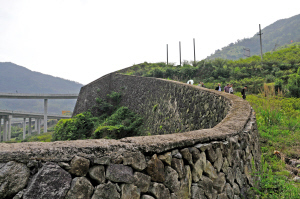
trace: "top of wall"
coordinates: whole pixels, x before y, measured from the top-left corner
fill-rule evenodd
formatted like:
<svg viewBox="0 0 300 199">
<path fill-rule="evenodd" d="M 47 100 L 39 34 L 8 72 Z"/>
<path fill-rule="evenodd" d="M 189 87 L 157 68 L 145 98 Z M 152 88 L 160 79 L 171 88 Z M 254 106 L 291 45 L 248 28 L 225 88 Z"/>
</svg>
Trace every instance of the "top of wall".
<svg viewBox="0 0 300 199">
<path fill-rule="evenodd" d="M 223 97 L 230 102 L 231 107 L 225 118 L 218 124 L 214 128 L 197 130 L 181 133 L 149 136 L 129 137 L 118 140 L 97 139 L 91 140 L 60 141 L 44 143 L 39 142 L 21 143 L 0 143 L 0 162 L 6 162 L 12 160 L 17 160 L 20 162 L 26 162 L 31 159 L 36 159 L 46 161 L 70 161 L 74 156 L 74 154 L 86 157 L 96 156 L 101 157 L 122 150 L 147 152 L 148 153 L 158 153 L 176 148 L 187 147 L 199 143 L 221 140 L 226 140 L 227 137 L 233 136 L 243 131 L 245 126 L 249 119 L 251 114 L 251 108 L 248 102 L 237 96 L 223 92 L 208 89 L 169 80 L 159 79 L 159 81 L 165 81 L 174 84 L 179 84 L 215 94 Z M 94 154 L 90 154 L 90 150 L 94 151 Z"/>
</svg>

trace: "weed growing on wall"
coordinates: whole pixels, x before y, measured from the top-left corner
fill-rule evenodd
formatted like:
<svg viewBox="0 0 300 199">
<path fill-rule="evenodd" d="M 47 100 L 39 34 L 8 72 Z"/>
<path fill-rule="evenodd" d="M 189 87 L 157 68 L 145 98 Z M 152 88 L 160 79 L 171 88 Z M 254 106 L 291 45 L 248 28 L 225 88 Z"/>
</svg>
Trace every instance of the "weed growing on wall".
<svg viewBox="0 0 300 199">
<path fill-rule="evenodd" d="M 61 140 L 72 140 L 96 138 L 119 139 L 124 137 L 140 135 L 140 127 L 143 123 L 143 119 L 138 115 L 126 107 L 120 106 L 121 98 L 121 93 L 116 92 L 112 92 L 108 94 L 106 99 L 97 98 L 96 101 L 97 105 L 92 108 L 92 110 L 82 113 L 81 113 L 70 119 L 66 119 L 60 120 L 56 126 L 52 137 L 52 141 Z"/>
</svg>

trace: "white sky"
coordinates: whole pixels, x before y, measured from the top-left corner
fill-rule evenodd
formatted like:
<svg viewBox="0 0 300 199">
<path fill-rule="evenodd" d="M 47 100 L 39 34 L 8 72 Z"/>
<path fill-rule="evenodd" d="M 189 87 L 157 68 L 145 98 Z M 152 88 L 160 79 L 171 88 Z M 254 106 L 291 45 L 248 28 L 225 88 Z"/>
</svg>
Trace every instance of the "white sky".
<svg viewBox="0 0 300 199">
<path fill-rule="evenodd" d="M 203 59 L 215 51 L 239 39 L 251 37 L 258 32 L 258 24 L 261 24 L 263 28 L 282 18 L 288 18 L 300 13 L 300 0 L 206 0 L 186 0 L 182 1 L 172 0 L 83 0 L 0 0 L 0 62 L 8 61 L 25 67 L 31 70 L 40 72 L 86 84 L 110 72 L 146 61 L 151 62 L 166 62 L 166 44 L 169 44 L 169 62 L 179 62 L 178 42 L 181 41 L 182 51 L 182 60 L 193 60 L 193 37 L 196 41 L 196 56 L 197 60 Z"/>
</svg>

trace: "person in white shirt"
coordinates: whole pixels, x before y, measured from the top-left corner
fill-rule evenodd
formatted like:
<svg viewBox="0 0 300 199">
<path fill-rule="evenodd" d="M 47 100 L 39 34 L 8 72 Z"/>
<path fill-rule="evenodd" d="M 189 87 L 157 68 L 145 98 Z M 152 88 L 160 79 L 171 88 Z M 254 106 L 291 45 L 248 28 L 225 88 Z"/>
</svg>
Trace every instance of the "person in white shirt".
<svg viewBox="0 0 300 199">
<path fill-rule="evenodd" d="M 187 84 L 189 84 L 193 85 L 194 83 L 194 81 L 192 80 L 188 80 Z"/>
<path fill-rule="evenodd" d="M 230 86 L 229 91 L 230 94 L 233 94 L 233 84 L 228 85 Z"/>
</svg>

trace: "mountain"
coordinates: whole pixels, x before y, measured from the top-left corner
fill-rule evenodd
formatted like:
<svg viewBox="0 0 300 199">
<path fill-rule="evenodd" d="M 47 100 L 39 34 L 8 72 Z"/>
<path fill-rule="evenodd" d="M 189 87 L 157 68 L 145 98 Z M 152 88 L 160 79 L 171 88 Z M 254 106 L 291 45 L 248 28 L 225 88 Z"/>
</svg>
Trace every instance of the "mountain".
<svg viewBox="0 0 300 199">
<path fill-rule="evenodd" d="M 284 19 L 279 20 L 272 24 L 262 29 L 262 47 L 263 53 L 267 52 L 272 51 L 279 47 L 287 44 L 291 44 L 293 42 L 300 42 L 300 14 L 290 18 Z M 220 58 L 235 60 L 240 58 L 244 58 L 244 48 L 250 49 L 250 55 L 260 55 L 260 42 L 258 32 L 252 37 L 239 40 L 235 43 L 231 43 L 227 46 L 215 51 L 215 53 L 207 57 L 207 59 L 211 59 Z"/>
<path fill-rule="evenodd" d="M 79 83 L 61 78 L 32 71 L 24 67 L 8 62 L 0 62 L 0 92 L 7 93 L 35 93 L 40 94 L 44 93 L 51 94 L 75 94 L 79 93 L 80 89 L 83 85 Z M 0 99 L 0 109 L 15 110 L 22 111 L 39 112 L 43 112 L 43 100 L 36 100 L 4 99 Z M 48 100 L 48 112 L 51 114 L 61 114 L 61 110 L 66 110 L 73 111 L 74 105 L 75 107 L 76 100 L 66 99 L 68 100 Z"/>
</svg>

